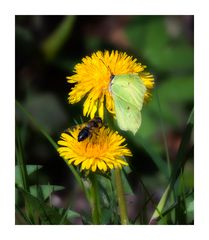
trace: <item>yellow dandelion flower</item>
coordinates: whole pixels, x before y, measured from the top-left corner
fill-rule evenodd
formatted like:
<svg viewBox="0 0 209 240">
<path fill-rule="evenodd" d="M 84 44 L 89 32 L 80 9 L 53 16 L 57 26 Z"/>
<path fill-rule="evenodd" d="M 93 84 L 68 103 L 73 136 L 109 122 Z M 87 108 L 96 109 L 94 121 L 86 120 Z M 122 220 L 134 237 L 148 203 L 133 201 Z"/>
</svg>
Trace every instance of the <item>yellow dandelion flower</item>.
<svg viewBox="0 0 209 240">
<path fill-rule="evenodd" d="M 111 73 L 115 75 L 123 74 L 136 73 L 140 76 L 146 88 L 146 92 L 144 97 L 144 101 L 147 102 L 151 95 L 151 91 L 154 85 L 154 79 L 153 75 L 145 71 L 146 66 L 142 65 L 141 63 L 137 63 L 137 59 L 133 59 L 133 57 L 129 56 L 125 53 L 116 51 L 108 52 L 110 51 L 98 51 L 92 54 L 91 57 L 88 56 L 82 59 L 82 63 L 79 63 L 76 65 L 74 70 L 75 74 L 67 77 L 69 83 L 74 83 L 75 85 L 69 94 L 69 103 L 73 104 L 78 102 L 86 96 L 83 107 L 83 116 L 89 116 L 93 119 L 96 113 L 103 119 L 104 113 L 104 104 L 109 112 L 114 114 L 114 104 L 112 96 L 110 91 Z"/>
<path fill-rule="evenodd" d="M 105 172 L 111 169 L 116 168 L 121 168 L 129 164 L 125 160 L 124 156 L 132 156 L 130 150 L 123 144 L 125 139 L 117 133 L 103 126 L 97 129 L 97 131 L 83 141 L 78 142 L 78 135 L 80 131 L 80 126 L 77 126 L 73 129 L 69 129 L 67 133 L 62 133 L 61 138 L 58 142 L 59 146 L 58 151 L 60 155 L 68 164 L 72 164 L 76 166 L 80 166 L 80 170 L 90 170 L 94 172 L 98 170 Z"/>
</svg>

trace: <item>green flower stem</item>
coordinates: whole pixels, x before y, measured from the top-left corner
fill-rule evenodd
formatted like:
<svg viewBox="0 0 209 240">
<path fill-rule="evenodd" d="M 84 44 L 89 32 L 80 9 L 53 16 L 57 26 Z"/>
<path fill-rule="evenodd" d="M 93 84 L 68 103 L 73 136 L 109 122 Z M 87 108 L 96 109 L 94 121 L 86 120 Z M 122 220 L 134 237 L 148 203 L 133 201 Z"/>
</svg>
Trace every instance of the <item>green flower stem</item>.
<svg viewBox="0 0 209 240">
<path fill-rule="evenodd" d="M 116 189 L 118 200 L 120 215 L 121 220 L 121 224 L 124 225 L 129 224 L 129 221 L 127 215 L 127 211 L 126 204 L 124 196 L 124 192 L 122 182 L 121 175 L 120 171 L 122 171 L 118 168 L 116 168 L 115 171 L 115 181 Z"/>
<path fill-rule="evenodd" d="M 92 185 L 91 191 L 92 199 L 91 204 L 92 212 L 92 216 L 93 224 L 100 224 L 100 208 L 99 199 L 98 184 L 95 174 L 92 174 L 90 177 L 90 178 Z"/>
</svg>

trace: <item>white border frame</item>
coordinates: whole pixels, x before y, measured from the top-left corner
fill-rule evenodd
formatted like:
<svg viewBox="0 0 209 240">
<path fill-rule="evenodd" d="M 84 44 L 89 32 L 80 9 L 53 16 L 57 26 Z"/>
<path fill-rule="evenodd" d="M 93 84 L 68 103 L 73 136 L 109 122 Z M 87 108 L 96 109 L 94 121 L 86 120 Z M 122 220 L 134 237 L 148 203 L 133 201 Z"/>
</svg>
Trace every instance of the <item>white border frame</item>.
<svg viewBox="0 0 209 240">
<path fill-rule="evenodd" d="M 209 162 L 207 141 L 208 123 L 209 123 L 208 102 L 208 49 L 209 39 L 207 27 L 209 21 L 206 3 L 208 1 L 186 1 L 181 0 L 172 1 L 152 0 L 141 1 L 137 0 L 123 1 L 76 0 L 72 1 L 67 0 L 55 2 L 47 0 L 25 1 L 27 0 L 13 1 L 12 0 L 1 3 L 1 22 L 1 45 L 1 79 L 0 108 L 3 112 L 0 119 L 1 147 L 0 174 L 1 181 L 0 214 L 0 220 L 1 236 L 7 239 L 11 238 L 20 239 L 57 239 L 61 237 L 75 239 L 96 239 L 105 240 L 114 238 L 123 239 L 137 237 L 140 239 L 181 239 L 185 238 L 192 239 L 196 239 L 206 231 L 208 226 L 208 207 L 209 201 L 208 190 Z M 14 49 L 15 15 L 31 15 L 112 15 L 195 15 L 195 135 L 195 226 L 83 226 L 23 226 L 15 225 L 15 205 L 14 201 L 15 197 L 14 184 L 14 152 L 15 112 L 14 99 L 15 93 L 14 82 L 15 76 Z"/>
</svg>

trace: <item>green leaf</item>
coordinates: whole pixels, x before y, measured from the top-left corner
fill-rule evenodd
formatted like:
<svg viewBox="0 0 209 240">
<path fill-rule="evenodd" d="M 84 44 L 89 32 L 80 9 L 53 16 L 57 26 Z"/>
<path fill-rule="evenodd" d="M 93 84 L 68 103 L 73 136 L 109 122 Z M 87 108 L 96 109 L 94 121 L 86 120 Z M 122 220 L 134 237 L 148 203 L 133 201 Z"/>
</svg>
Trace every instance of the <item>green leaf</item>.
<svg viewBox="0 0 209 240">
<path fill-rule="evenodd" d="M 57 152 L 58 145 L 57 144 L 48 133 L 45 128 L 43 128 L 29 112 L 16 100 L 16 105 L 18 108 L 26 117 L 33 125 L 33 126 L 37 128 L 37 129 L 50 143 L 54 148 Z M 85 188 L 81 178 L 79 174 L 76 170 L 73 165 L 68 165 L 80 187 L 81 187 L 87 198 L 88 200 L 88 194 Z"/>
<path fill-rule="evenodd" d="M 193 76 L 181 76 L 177 77 L 170 77 L 169 79 L 165 79 L 161 84 L 156 87 L 153 92 L 152 101 L 149 102 L 147 106 L 143 108 L 142 115 L 142 125 L 140 131 L 140 135 L 145 138 L 150 137 L 159 130 L 158 123 L 155 121 L 159 122 L 159 115 L 166 123 L 166 127 L 182 127 L 182 121 L 185 121 L 185 105 L 193 103 L 194 99 L 194 85 Z M 159 101 L 158 98 L 160 99 L 161 110 L 159 114 L 159 107 L 157 103 Z"/>
<path fill-rule="evenodd" d="M 43 197 L 43 200 L 47 199 L 54 191 L 56 191 L 64 189 L 64 187 L 63 186 L 51 185 L 38 185 L 38 187 L 39 187 Z M 30 191 L 31 195 L 32 195 L 37 198 L 38 198 L 39 194 L 37 190 L 37 186 L 30 186 Z"/>
<path fill-rule="evenodd" d="M 102 210 L 101 219 L 101 224 L 111 224 L 113 218 L 112 214 L 113 215 L 112 209 L 110 208 L 105 208 L 105 206 Z"/>
<path fill-rule="evenodd" d="M 189 224 L 193 224 L 194 222 L 194 195 L 192 194 L 193 195 L 186 198 L 186 205 L 187 219 L 187 223 Z"/>
<path fill-rule="evenodd" d="M 81 216 L 78 212 L 74 211 L 69 208 L 67 209 L 60 209 L 60 212 L 62 216 L 62 218 L 59 224 L 61 225 L 62 224 L 67 221 L 71 222 L 71 221 L 75 219 L 73 218 L 81 218 Z"/>
<path fill-rule="evenodd" d="M 153 111 L 150 107 L 150 105 L 147 106 L 145 106 L 142 111 L 142 124 L 139 133 L 135 135 L 138 136 L 139 134 L 142 138 L 147 139 L 152 139 L 151 137 L 156 133 L 159 128 L 158 129 L 158 124 L 156 123 L 157 117 L 153 118 Z M 154 99 L 153 100 L 154 102 Z"/>
<path fill-rule="evenodd" d="M 144 16 L 142 17 L 136 17 L 133 22 L 130 22 L 126 29 L 127 36 L 129 40 L 130 44 L 138 53 L 149 61 L 149 64 L 156 68 L 158 72 L 163 71 L 167 72 L 169 71 L 173 72 L 181 70 L 193 70 L 193 66 L 194 54 L 193 47 L 183 40 L 183 42 L 181 35 L 176 38 L 172 38 L 169 34 L 168 30 L 166 26 L 166 16 Z"/>
<path fill-rule="evenodd" d="M 186 200 L 187 208 L 187 224 L 194 224 L 194 200 L 193 198 L 189 200 L 189 198 L 187 202 Z"/>
<path fill-rule="evenodd" d="M 28 192 L 21 188 L 17 186 L 16 187 L 19 192 L 24 198 L 30 206 L 31 211 L 33 219 L 35 220 L 34 224 L 55 224 L 59 224 L 62 218 L 62 217 L 59 213 L 58 209 L 50 207 L 45 203 L 41 201 L 37 198 L 32 195 Z"/>
<path fill-rule="evenodd" d="M 148 34 L 148 30 L 150 28 L 152 28 L 152 24 L 156 22 L 156 23 L 158 30 L 159 31 L 161 27 L 160 25 L 162 24 L 162 17 L 154 16 L 153 15 L 151 19 L 149 16 L 135 16 L 137 17 L 132 17 L 132 21 L 129 22 L 125 29 L 125 32 L 127 36 L 131 46 L 139 52 L 143 53 L 145 48 L 147 45 L 147 43 L 145 42 L 149 41 Z M 162 36 L 163 37 L 165 31 L 160 31 L 160 35 L 157 31 L 157 33 L 154 37 L 158 38 Z M 159 42 L 159 43 L 163 42 L 161 38 Z M 139 57 L 141 57 L 145 54 L 141 54 L 141 56 Z M 149 31 L 151 34 L 152 32 L 153 31 Z"/>
<path fill-rule="evenodd" d="M 146 55 L 150 55 L 153 52 L 155 52 L 164 48 L 167 44 L 169 40 L 169 37 L 167 32 L 165 23 L 164 18 L 160 17 L 162 18 L 155 18 L 155 20 L 153 19 L 146 25 L 145 38 L 145 53 Z"/>
<path fill-rule="evenodd" d="M 18 186 L 23 187 L 21 177 L 21 170 L 18 164 L 16 167 L 15 165 L 15 182 Z M 35 172 L 43 167 L 44 166 L 38 165 L 26 165 L 27 174 L 29 175 Z"/>
<path fill-rule="evenodd" d="M 99 186 L 99 190 L 101 191 L 100 195 L 102 199 L 101 198 L 103 205 L 103 206 L 110 207 L 112 206 L 112 202 L 114 199 L 114 195 L 113 190 L 110 179 L 104 176 L 100 175 L 98 175 L 97 178 L 98 178 Z"/>
<path fill-rule="evenodd" d="M 168 45 L 161 49 L 158 49 L 152 50 L 151 46 L 147 47 L 147 51 L 145 53 L 146 58 L 149 59 L 151 65 L 153 65 L 159 71 L 168 71 L 193 70 L 194 60 L 194 55 L 193 48 L 187 45 L 183 45 L 171 46 Z"/>
<path fill-rule="evenodd" d="M 171 71 L 185 69 L 193 70 L 193 48 L 188 44 L 183 42 L 178 38 L 173 41 L 168 34 L 168 30 L 166 29 L 165 18 L 159 18 L 158 20 L 152 21 L 147 25 L 146 32 L 146 37 L 144 50 L 144 54 L 147 59 L 149 59 L 151 65 L 157 68 L 155 69 L 166 71 Z"/>
<path fill-rule="evenodd" d="M 68 209 L 70 210 L 67 210 L 66 218 L 70 220 L 72 220 L 74 218 L 80 217 L 81 216 L 78 212 Z"/>
<path fill-rule="evenodd" d="M 174 104 L 184 103 L 189 101 L 193 101 L 194 95 L 194 80 L 193 76 L 178 76 L 174 77 L 170 77 L 169 79 L 165 79 L 158 87 L 158 94 L 160 98 L 162 103 L 168 103 L 166 104 L 176 103 Z"/>
</svg>

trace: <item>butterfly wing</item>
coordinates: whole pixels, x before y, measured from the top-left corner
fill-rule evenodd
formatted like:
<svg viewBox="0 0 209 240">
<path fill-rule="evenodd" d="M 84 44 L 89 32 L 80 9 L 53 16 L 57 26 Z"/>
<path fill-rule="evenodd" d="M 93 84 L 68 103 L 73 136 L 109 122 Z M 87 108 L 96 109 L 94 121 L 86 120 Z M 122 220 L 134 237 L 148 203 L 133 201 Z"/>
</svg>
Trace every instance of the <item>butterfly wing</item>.
<svg viewBox="0 0 209 240">
<path fill-rule="evenodd" d="M 134 134 L 136 133 L 139 128 L 141 124 L 141 110 L 143 105 L 144 95 L 146 91 L 146 89 L 141 79 L 135 74 L 124 74 L 122 75 L 118 75 L 114 77 L 111 88 L 115 109 L 117 122 L 120 128 L 121 129 L 126 131 L 129 130 Z"/>
<path fill-rule="evenodd" d="M 121 130 L 128 131 L 128 130 L 135 134 L 139 128 L 141 124 L 141 112 L 133 105 L 129 103 L 128 103 L 119 97 L 117 96 L 114 97 L 115 107 L 116 117 L 118 125 L 119 126 Z"/>
<path fill-rule="evenodd" d="M 130 103 L 136 107 L 140 110 L 141 110 L 143 105 L 144 97 L 146 90 L 146 88 L 143 82 L 137 74 L 124 74 L 120 75 L 116 75 L 112 81 L 111 89 L 114 97 L 114 95 L 116 95 L 128 103 Z"/>
</svg>

